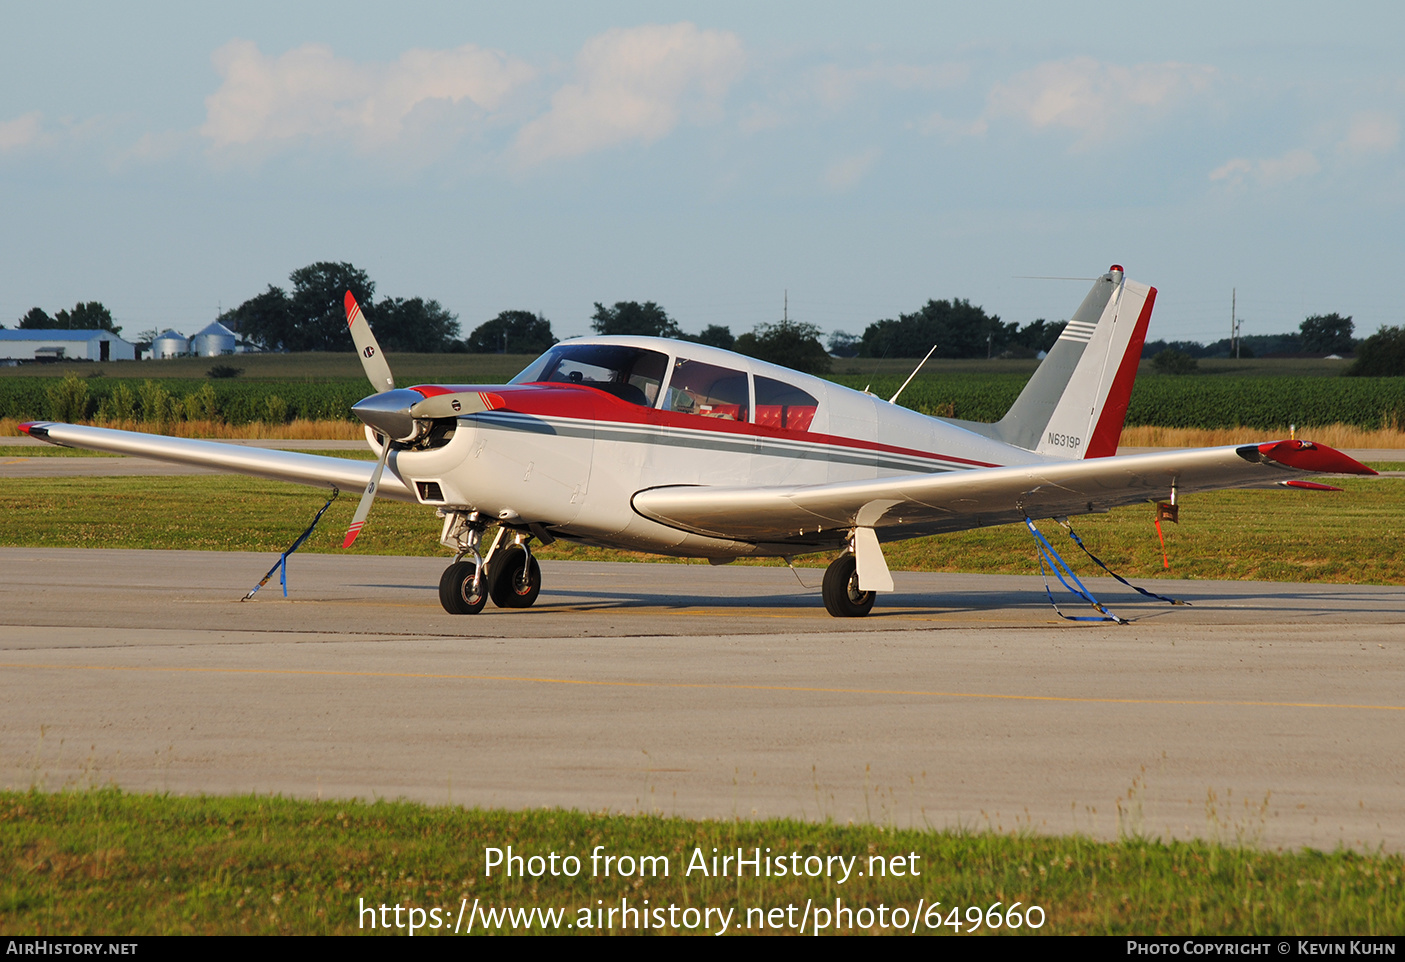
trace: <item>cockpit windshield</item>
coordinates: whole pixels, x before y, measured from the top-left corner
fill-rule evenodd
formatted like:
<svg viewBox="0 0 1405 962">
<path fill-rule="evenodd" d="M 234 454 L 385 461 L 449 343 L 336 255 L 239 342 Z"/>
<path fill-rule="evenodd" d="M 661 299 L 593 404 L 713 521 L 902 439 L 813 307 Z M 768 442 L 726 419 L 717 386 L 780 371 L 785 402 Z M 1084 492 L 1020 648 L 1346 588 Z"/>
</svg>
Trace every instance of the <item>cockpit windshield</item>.
<svg viewBox="0 0 1405 962">
<path fill-rule="evenodd" d="M 558 383 L 581 384 L 608 392 L 626 401 L 643 406 L 653 406 L 667 368 L 668 356 L 662 352 L 619 345 L 568 344 L 554 346 L 511 380 L 510 384 L 541 383 Z"/>
</svg>

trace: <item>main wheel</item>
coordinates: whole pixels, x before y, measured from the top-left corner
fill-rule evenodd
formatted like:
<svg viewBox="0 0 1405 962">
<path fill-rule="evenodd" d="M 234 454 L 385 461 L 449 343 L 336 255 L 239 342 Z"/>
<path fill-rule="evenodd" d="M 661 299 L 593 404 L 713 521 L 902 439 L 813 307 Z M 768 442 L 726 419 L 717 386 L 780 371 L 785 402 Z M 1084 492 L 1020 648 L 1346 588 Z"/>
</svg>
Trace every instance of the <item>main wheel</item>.
<svg viewBox="0 0 1405 962">
<path fill-rule="evenodd" d="M 477 614 L 484 608 L 488 595 L 486 588 L 486 577 L 480 580 L 476 591 L 474 585 L 474 579 L 477 567 L 475 563 L 461 561 L 450 565 L 442 574 L 439 589 L 439 595 L 442 607 L 450 614 Z"/>
<path fill-rule="evenodd" d="M 856 560 L 853 554 L 846 552 L 829 565 L 823 580 L 822 594 L 826 610 L 834 617 L 860 617 L 868 615 L 875 602 L 875 591 L 859 591 Z"/>
<path fill-rule="evenodd" d="M 490 595 L 495 605 L 502 608 L 529 608 L 537 599 L 541 586 L 541 574 L 538 562 L 521 545 L 510 545 L 496 556 L 488 572 L 490 579 Z"/>
</svg>

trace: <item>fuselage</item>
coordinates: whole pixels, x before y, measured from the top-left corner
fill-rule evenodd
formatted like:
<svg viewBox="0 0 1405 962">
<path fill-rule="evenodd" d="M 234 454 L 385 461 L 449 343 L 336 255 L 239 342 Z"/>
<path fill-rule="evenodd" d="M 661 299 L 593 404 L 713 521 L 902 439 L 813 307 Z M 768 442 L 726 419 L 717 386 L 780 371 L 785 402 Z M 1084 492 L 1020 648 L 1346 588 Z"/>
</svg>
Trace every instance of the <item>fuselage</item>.
<svg viewBox="0 0 1405 962">
<path fill-rule="evenodd" d="M 506 386 L 423 386 L 413 389 L 427 396 L 445 392 L 480 392 L 491 408 L 437 427 L 428 444 L 393 452 L 388 465 L 424 504 L 455 510 L 470 510 L 511 525 L 539 525 L 556 537 L 631 550 L 721 560 L 747 555 L 785 555 L 831 547 L 843 541 L 842 531 L 821 531 L 768 544 L 723 540 L 678 530 L 641 516 L 631 505 L 639 490 L 675 485 L 749 487 L 806 485 L 1039 462 L 1048 458 L 813 376 L 709 346 L 649 337 L 594 337 L 561 342 Z"/>
</svg>

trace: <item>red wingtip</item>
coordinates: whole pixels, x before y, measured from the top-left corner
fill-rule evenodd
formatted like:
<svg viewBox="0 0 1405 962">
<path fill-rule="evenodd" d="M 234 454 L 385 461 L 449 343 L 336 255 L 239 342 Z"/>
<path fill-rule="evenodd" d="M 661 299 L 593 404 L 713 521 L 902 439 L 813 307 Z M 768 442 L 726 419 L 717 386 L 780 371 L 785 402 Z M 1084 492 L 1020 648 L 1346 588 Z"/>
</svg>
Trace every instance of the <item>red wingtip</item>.
<svg viewBox="0 0 1405 962">
<path fill-rule="evenodd" d="M 1377 475 L 1376 471 L 1345 454 L 1332 448 L 1309 441 L 1294 440 L 1261 443 L 1258 448 L 1261 455 L 1276 462 L 1295 469 L 1325 473 L 1336 473 L 1366 475 Z"/>
<path fill-rule="evenodd" d="M 27 435 L 30 435 L 30 429 L 36 422 L 26 422 L 20 424 L 17 426 L 18 430 Z"/>
</svg>

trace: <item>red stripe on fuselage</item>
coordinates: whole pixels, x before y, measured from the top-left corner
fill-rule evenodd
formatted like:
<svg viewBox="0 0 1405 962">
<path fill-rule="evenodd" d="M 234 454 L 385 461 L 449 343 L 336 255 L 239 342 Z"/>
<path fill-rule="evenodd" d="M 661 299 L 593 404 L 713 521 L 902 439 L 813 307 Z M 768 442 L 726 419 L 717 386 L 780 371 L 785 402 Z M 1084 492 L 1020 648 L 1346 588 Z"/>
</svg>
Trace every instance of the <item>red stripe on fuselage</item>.
<svg viewBox="0 0 1405 962">
<path fill-rule="evenodd" d="M 824 445 L 907 456 L 977 467 L 998 467 L 1003 465 L 853 438 L 764 426 L 721 418 L 711 418 L 647 408 L 622 400 L 606 392 L 583 385 L 539 384 L 494 386 L 493 393 L 503 402 L 500 411 L 547 417 L 705 431 L 736 436 L 811 442 Z M 412 389 L 428 397 L 443 393 L 481 391 L 481 386 L 417 386 Z"/>
</svg>

